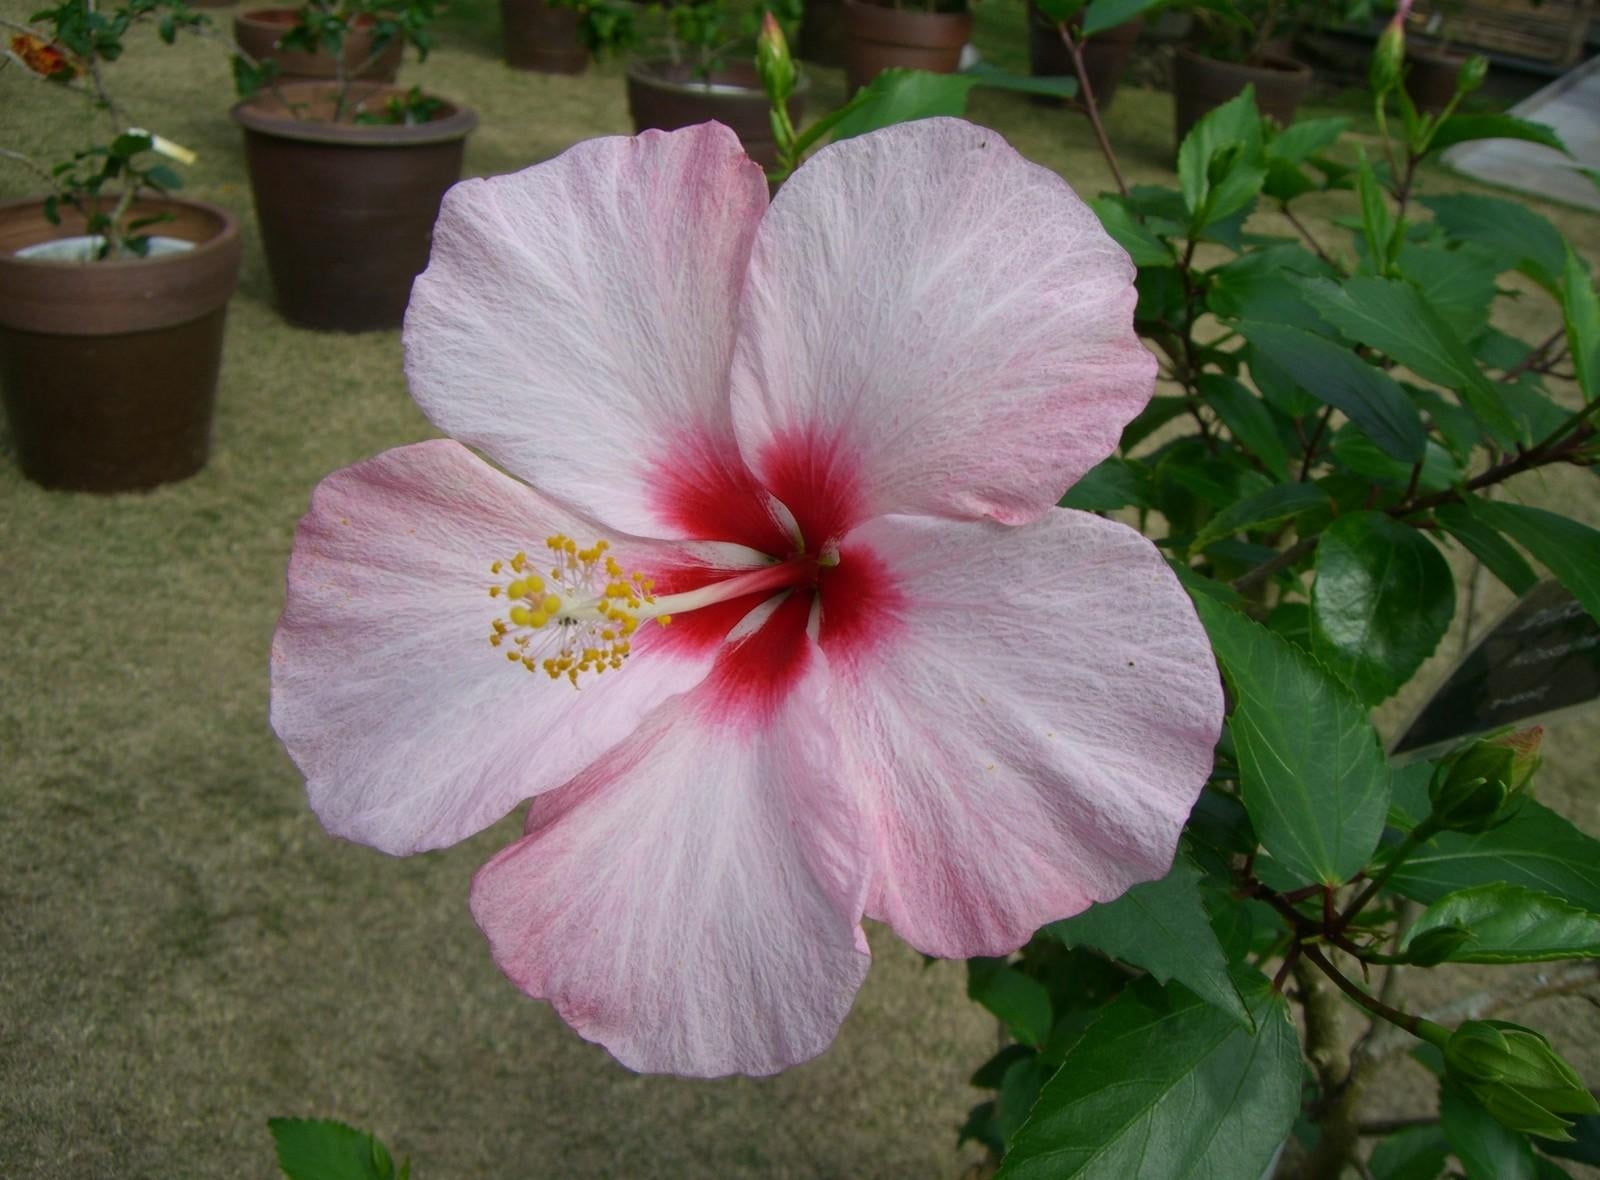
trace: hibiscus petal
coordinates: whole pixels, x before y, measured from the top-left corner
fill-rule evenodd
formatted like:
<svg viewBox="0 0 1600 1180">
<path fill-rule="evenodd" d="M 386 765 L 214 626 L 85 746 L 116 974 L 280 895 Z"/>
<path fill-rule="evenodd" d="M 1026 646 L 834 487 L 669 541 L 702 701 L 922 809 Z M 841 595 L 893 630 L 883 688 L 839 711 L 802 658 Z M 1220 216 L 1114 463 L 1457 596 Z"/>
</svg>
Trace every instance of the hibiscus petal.
<svg viewBox="0 0 1600 1180">
<path fill-rule="evenodd" d="M 903 517 L 872 520 L 846 539 L 838 569 L 879 571 L 869 586 L 824 587 L 820 640 L 835 675 L 834 718 L 842 738 L 845 778 L 867 795 L 877 834 L 875 879 L 867 910 L 924 953 L 950 957 L 1007 954 L 1039 928 L 1168 871 L 1183 824 L 1210 770 L 1224 710 L 1217 667 L 1190 600 L 1153 546 L 1130 528 L 1087 514 L 1057 510 L 1027 528 Z"/>
<path fill-rule="evenodd" d="M 1157 364 L 1132 331 L 1134 267 L 1060 177 L 1023 159 L 995 133 L 959 120 L 927 118 L 825 147 L 787 182 L 758 230 L 740 320 L 733 374 L 733 402 L 740 443 L 757 474 L 811 533 L 836 532 L 881 513 L 918 513 L 1024 522 L 1042 515 L 1071 483 L 1113 451 L 1124 424 L 1146 405 Z"/>
<path fill-rule="evenodd" d="M 726 393 L 734 314 L 753 234 L 767 203 L 765 178 L 725 126 L 708 124 L 683 130 L 584 141 L 554 159 L 515 174 L 461 182 L 447 193 L 435 228 L 430 264 L 413 287 L 404 333 L 407 374 L 415 400 L 442 431 L 484 452 L 550 497 L 621 530 L 645 535 L 690 536 L 755 543 L 774 530 L 737 452 Z"/>
<path fill-rule="evenodd" d="M 398 855 L 449 845 L 488 826 L 528 797 L 558 786 L 633 730 L 655 704 L 698 683 L 712 663 L 712 652 L 682 644 L 656 649 L 655 628 L 641 628 L 626 666 L 575 689 L 511 664 L 487 642 L 491 620 L 506 609 L 488 595 L 490 563 L 524 549 L 532 553 L 554 532 L 586 537 L 594 527 L 491 468 L 454 442 L 439 440 L 393 450 L 329 476 L 320 484 L 297 531 L 289 568 L 286 606 L 273 641 L 271 717 L 274 728 L 305 777 L 312 807 L 330 832 Z M 626 564 L 640 564 L 677 549 L 619 538 L 612 551 Z"/>
<path fill-rule="evenodd" d="M 728 687 L 767 675 L 741 655 L 729 654 L 700 688 L 659 708 L 635 734 L 568 787 L 534 802 L 529 835 L 485 865 L 474 881 L 471 906 L 501 968 L 528 995 L 548 999 L 579 1035 L 603 1045 L 629 1069 L 697 1076 L 773 1073 L 821 1053 L 835 1035 L 868 968 L 868 950 L 859 925 L 867 867 L 858 814 L 831 780 L 832 750 L 824 716 L 826 669 L 804 632 L 803 611 L 799 629 L 787 627 L 807 668 L 780 698 L 764 697 L 751 709 L 729 707 Z M 748 656 L 764 646 L 768 631 L 794 621 L 782 607 L 756 635 L 731 650 Z"/>
</svg>

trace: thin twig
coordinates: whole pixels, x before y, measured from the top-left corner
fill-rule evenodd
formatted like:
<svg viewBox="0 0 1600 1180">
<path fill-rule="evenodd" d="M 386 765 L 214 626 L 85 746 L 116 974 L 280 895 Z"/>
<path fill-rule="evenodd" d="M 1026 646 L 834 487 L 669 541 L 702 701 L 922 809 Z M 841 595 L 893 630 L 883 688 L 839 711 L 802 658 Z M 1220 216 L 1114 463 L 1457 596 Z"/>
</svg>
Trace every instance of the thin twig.
<svg viewBox="0 0 1600 1180">
<path fill-rule="evenodd" d="M 1129 193 L 1114 152 L 1107 136 L 1083 59 L 1080 43 L 1072 35 L 1067 22 L 1061 22 L 1056 28 L 1072 59 L 1079 85 L 1082 105 L 1090 122 L 1101 151 L 1106 160 L 1121 196 L 1126 199 Z"/>
</svg>

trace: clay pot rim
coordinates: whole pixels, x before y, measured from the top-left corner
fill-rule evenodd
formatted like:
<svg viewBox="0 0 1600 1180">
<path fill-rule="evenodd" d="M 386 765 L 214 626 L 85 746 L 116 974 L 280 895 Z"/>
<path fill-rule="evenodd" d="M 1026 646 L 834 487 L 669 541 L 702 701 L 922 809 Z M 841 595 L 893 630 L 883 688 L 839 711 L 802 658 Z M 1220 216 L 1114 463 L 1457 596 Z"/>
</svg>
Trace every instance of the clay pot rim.
<svg viewBox="0 0 1600 1180">
<path fill-rule="evenodd" d="M 443 98 L 445 114 L 421 125 L 335 123 L 321 120 L 297 119 L 286 113 L 265 109 L 263 105 L 277 101 L 273 90 L 267 90 L 234 104 L 229 113 L 233 121 L 248 131 L 294 141 L 363 148 L 422 146 L 462 139 L 477 126 L 478 116 L 469 108 Z M 275 91 L 291 100 L 297 95 L 332 91 L 337 87 L 335 82 L 309 80 L 278 83 Z M 383 98 L 406 95 L 409 88 L 390 83 L 373 84 L 367 96 Z M 362 87 L 369 84 L 356 81 L 352 87 Z"/>
<path fill-rule="evenodd" d="M 678 81 L 662 77 L 654 71 L 658 66 L 675 64 L 668 58 L 644 58 L 631 60 L 625 73 L 629 79 L 663 91 L 714 99 L 718 97 L 741 98 L 751 95 L 766 96 L 759 81 L 748 85 L 741 81 L 729 81 L 718 77 L 730 73 L 726 66 L 711 70 L 709 80 L 713 85 L 744 92 L 735 96 L 725 91 L 710 90 L 698 81 Z M 798 74 L 791 100 L 809 92 L 812 83 L 808 75 L 802 72 Z M 749 76 L 756 76 L 752 67 Z"/>
<path fill-rule="evenodd" d="M 240 224 L 238 216 L 224 207 L 196 199 L 171 196 L 152 195 L 139 198 L 137 203 L 152 206 L 183 206 L 215 218 L 220 224 L 215 233 L 201 240 L 187 239 L 194 242 L 194 249 L 153 256 L 121 258 L 79 263 L 19 257 L 14 251 L 0 249 L 0 266 L 59 272 L 69 267 L 79 267 L 107 273 L 192 263 L 208 254 L 227 250 L 240 233 Z M 38 209 L 43 229 L 51 231 L 35 240 L 24 243 L 22 248 L 75 235 L 86 231 L 52 224 L 42 216 L 45 197 L 27 197 L 0 201 L 0 221 L 5 220 L 12 211 L 31 207 Z M 101 198 L 103 204 L 112 204 L 112 198 Z"/>
<path fill-rule="evenodd" d="M 275 6 L 270 7 L 247 9 L 234 14 L 234 23 L 244 23 L 249 22 L 274 29 L 295 24 L 298 11 L 296 8 Z M 365 31 L 377 23 L 376 17 L 369 13 L 362 13 L 357 15 L 351 26 L 352 29 Z"/>
<path fill-rule="evenodd" d="M 1314 74 L 1311 66 L 1291 58 L 1275 55 L 1265 55 L 1262 65 L 1252 65 L 1215 58 L 1198 52 L 1189 46 L 1181 45 L 1177 51 L 1179 57 L 1207 65 L 1216 66 L 1254 76 L 1273 77 L 1291 76 L 1309 79 Z"/>
<path fill-rule="evenodd" d="M 1405 48 L 1405 59 L 1416 61 L 1424 61 L 1434 64 L 1453 65 L 1458 67 L 1464 65 L 1472 54 L 1467 51 L 1443 48 L 1424 42 L 1408 42 Z"/>
<path fill-rule="evenodd" d="M 952 12 L 923 11 L 897 8 L 893 3 L 878 3 L 873 0 L 843 0 L 842 7 L 849 10 L 853 8 L 881 10 L 894 13 L 900 17 L 911 19 L 940 20 L 970 20 L 972 16 L 971 2 L 966 3 L 961 10 Z"/>
</svg>

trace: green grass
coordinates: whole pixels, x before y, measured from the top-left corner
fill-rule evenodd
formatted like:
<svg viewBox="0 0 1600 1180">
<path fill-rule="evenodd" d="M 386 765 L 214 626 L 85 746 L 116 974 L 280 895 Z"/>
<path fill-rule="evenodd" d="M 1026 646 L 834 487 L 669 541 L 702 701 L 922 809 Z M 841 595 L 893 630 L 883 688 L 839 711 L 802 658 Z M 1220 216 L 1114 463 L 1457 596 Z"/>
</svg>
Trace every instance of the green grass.
<svg viewBox="0 0 1600 1180">
<path fill-rule="evenodd" d="M 315 482 L 330 470 L 430 432 L 405 393 L 397 332 L 345 338 L 287 328 L 274 314 L 247 190 L 226 65 L 209 45 L 162 46 L 140 37 L 112 73 L 135 120 L 201 153 L 187 190 L 244 216 L 246 269 L 230 313 L 212 463 L 195 479 L 144 495 L 97 497 L 43 492 L 20 477 L 9 437 L 0 432 L 0 1177 L 267 1177 L 274 1173 L 265 1119 L 273 1114 L 332 1115 L 372 1128 L 415 1161 L 417 1177 L 938 1177 L 960 1173 L 953 1132 L 977 1094 L 964 1080 L 993 1046 L 993 1025 L 964 1000 L 959 965 L 929 966 L 882 930 L 872 931 L 880 958 L 836 1045 L 818 1061 L 772 1080 L 701 1083 L 629 1075 L 498 976 L 465 909 L 471 872 L 517 832 L 515 818 L 451 851 L 400 862 L 326 837 L 304 805 L 301 783 L 267 727 L 267 654 L 294 524 Z M 554 155 L 581 137 L 630 131 L 617 64 L 575 79 L 516 74 L 498 62 L 492 8 L 457 4 L 434 59 L 403 74 L 476 108 L 482 121 L 467 150 L 470 174 L 506 172 Z M 979 92 L 972 113 L 1091 194 L 1110 182 L 1082 121 L 1008 94 Z M 85 118 L 62 94 L 10 71 L 0 77 L 0 140 L 42 156 L 79 145 Z M 1170 180 L 1170 112 L 1165 94 L 1127 88 L 1109 116 L 1131 180 Z M 1594 750 L 1581 725 L 1556 726 L 1549 743 L 1557 783 L 1575 784 Z M 1022 18 L 1002 0 L 985 7 L 981 35 L 1014 64 Z M 1564 471 L 1531 494 L 1595 504 L 1592 478 Z M 1548 209 L 1592 259 L 1600 250 L 1600 222 Z M 1541 335 L 1551 309 L 1531 295 L 1514 310 L 1524 332 Z M 0 198 L 30 193 L 27 175 L 0 166 Z M 821 71 L 814 93 L 819 106 L 840 97 L 840 76 Z M 1554 802 L 1596 819 L 1593 798 L 1568 793 Z M 26 16 L 27 0 L 0 0 L 0 16 Z"/>
</svg>

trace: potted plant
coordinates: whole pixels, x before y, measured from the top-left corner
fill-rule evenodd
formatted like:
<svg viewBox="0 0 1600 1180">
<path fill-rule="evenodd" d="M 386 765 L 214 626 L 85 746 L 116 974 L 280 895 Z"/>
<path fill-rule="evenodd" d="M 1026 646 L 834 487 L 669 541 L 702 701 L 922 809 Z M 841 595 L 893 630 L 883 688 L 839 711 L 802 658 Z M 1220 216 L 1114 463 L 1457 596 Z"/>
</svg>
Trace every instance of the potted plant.
<svg viewBox="0 0 1600 1180">
<path fill-rule="evenodd" d="M 655 129 L 670 130 L 715 119 L 735 130 L 750 157 L 767 169 L 776 165 L 777 152 L 768 101 L 752 60 L 754 41 L 762 20 L 762 10 L 748 6 L 736 7 L 727 0 L 695 0 L 689 3 L 653 6 L 647 12 L 641 48 L 627 70 L 628 103 L 636 130 Z M 785 107 L 792 122 L 799 124 L 809 83 L 800 75 Z"/>
<path fill-rule="evenodd" d="M 361 79 L 343 68 L 344 40 L 362 13 L 350 8 L 330 10 L 313 1 L 298 10 L 299 23 L 285 39 L 304 45 L 311 36 L 338 64 L 331 80 L 285 82 L 261 90 L 262 77 L 246 68 L 235 69 L 244 98 L 232 108 L 232 119 L 242 127 L 254 201 L 279 310 L 290 322 L 310 328 L 357 331 L 399 327 L 414 277 L 426 266 L 434 220 L 445 190 L 459 179 L 466 137 L 477 124 L 474 112 L 421 90 Z M 430 44 L 425 25 L 432 14 L 432 0 L 413 0 L 396 20 L 393 34 L 425 57 Z"/>
<path fill-rule="evenodd" d="M 1191 6 L 1194 18 L 1189 43 L 1177 49 L 1173 79 L 1177 140 L 1180 144 L 1200 117 L 1254 85 L 1259 111 L 1284 125 L 1291 122 L 1312 81 L 1312 69 L 1288 55 L 1294 35 L 1319 16 L 1314 0 L 1219 0 Z"/>
<path fill-rule="evenodd" d="M 1083 36 L 1084 21 L 1075 16 L 1069 23 L 1069 30 L 1080 42 L 1084 70 L 1101 111 L 1109 106 L 1126 70 L 1144 24 L 1143 16 L 1139 15 L 1115 25 Z M 1039 7 L 1035 0 L 1028 0 L 1026 8 L 1028 26 L 1030 67 L 1032 74 L 1041 77 L 1077 77 L 1077 69 L 1071 53 L 1060 34 L 1059 23 Z M 1060 100 L 1036 94 L 1033 101 L 1058 105 Z"/>
<path fill-rule="evenodd" d="M 411 29 L 420 31 L 432 16 L 431 3 L 410 3 L 398 10 L 364 0 L 349 0 L 336 4 L 320 0 L 300 8 L 278 7 L 251 9 L 236 15 L 233 22 L 234 41 L 256 62 L 272 63 L 273 76 L 284 80 L 354 78 L 393 82 L 396 76 Z"/>
<path fill-rule="evenodd" d="M 0 156 L 36 174 L 46 186 L 45 195 L 0 203 L 0 390 L 23 472 L 45 487 L 103 492 L 143 489 L 190 476 L 206 464 L 227 303 L 237 284 L 240 255 L 239 222 L 224 208 L 171 195 L 182 183 L 171 163 L 193 161 L 188 150 L 135 126 L 107 88 L 105 65 L 120 56 L 126 31 L 140 22 L 157 22 L 166 41 L 203 19 L 181 5 L 141 1 L 99 10 L 87 0 L 65 0 L 35 15 L 32 27 L 5 22 L 10 61 L 104 114 L 105 136 L 49 166 L 6 148 Z"/>
<path fill-rule="evenodd" d="M 592 50 L 626 40 L 633 21 L 633 5 L 613 4 L 606 0 L 500 0 L 502 34 L 506 63 L 515 69 L 558 74 L 580 74 L 587 69 Z"/>
<path fill-rule="evenodd" d="M 959 69 L 962 48 L 970 41 L 973 21 L 967 0 L 843 0 L 845 38 L 844 49 L 847 84 L 852 93 L 885 69 L 903 67 L 947 74 Z"/>
</svg>

